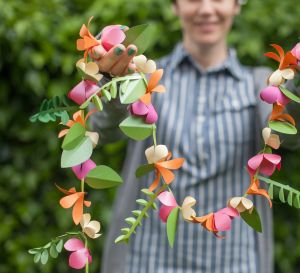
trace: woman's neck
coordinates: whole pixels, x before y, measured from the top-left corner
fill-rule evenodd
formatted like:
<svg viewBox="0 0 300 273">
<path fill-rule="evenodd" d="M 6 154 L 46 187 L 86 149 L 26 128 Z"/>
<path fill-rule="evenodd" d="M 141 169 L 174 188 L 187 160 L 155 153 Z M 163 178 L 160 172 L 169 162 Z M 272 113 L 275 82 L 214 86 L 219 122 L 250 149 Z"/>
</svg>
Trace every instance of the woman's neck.
<svg viewBox="0 0 300 273">
<path fill-rule="evenodd" d="M 206 69 L 216 66 L 224 62 L 226 59 L 228 55 L 227 46 L 226 42 L 219 43 L 214 45 L 201 45 L 194 43 L 191 42 L 184 39 L 183 43 L 185 48 L 187 51 L 200 66 L 201 68 Z"/>
</svg>

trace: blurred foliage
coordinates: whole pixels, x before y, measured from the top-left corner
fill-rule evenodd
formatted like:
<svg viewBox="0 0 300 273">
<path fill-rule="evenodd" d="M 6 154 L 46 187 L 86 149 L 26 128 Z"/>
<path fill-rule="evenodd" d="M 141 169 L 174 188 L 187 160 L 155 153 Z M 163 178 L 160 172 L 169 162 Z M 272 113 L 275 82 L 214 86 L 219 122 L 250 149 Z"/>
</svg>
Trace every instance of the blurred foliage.
<svg viewBox="0 0 300 273">
<path fill-rule="evenodd" d="M 180 24 L 173 14 L 168 1 L 156 0 L 134 0 L 130 1 L 112 0 L 85 1 L 81 0 L 49 0 L 5 1 L 1 0 L 0 5 L 0 68 L 1 72 L 0 89 L 1 106 L 0 111 L 1 146 L 0 155 L 1 167 L 0 216 L 3 223 L 0 227 L 0 243 L 2 250 L 0 269 L 1 273 L 17 272 L 21 273 L 44 272 L 73 272 L 67 265 L 67 255 L 59 258 L 59 262 L 52 259 L 42 270 L 40 265 L 33 264 L 32 256 L 27 253 L 27 249 L 44 244 L 52 238 L 73 228 L 70 214 L 57 204 L 61 194 L 54 188 L 54 182 L 67 188 L 74 184 L 74 176 L 71 171 L 60 169 L 60 143 L 57 139 L 57 124 L 30 123 L 28 119 L 37 109 L 43 98 L 64 94 L 79 81 L 79 75 L 75 72 L 74 63 L 82 55 L 76 51 L 75 43 L 81 25 L 94 15 L 92 30 L 95 34 L 105 25 L 118 23 L 130 26 L 147 22 L 155 23 L 159 39 L 147 53 L 152 58 L 161 56 L 169 52 L 180 38 Z M 288 49 L 297 42 L 300 26 L 300 5 L 296 5 L 294 0 L 250 0 L 236 20 L 234 31 L 230 34 L 229 42 L 236 47 L 243 63 L 251 65 L 272 64 L 262 56 L 265 51 L 270 49 L 269 44 L 276 42 Z M 276 264 L 276 272 L 292 273 L 300 271 L 300 221 L 299 212 L 288 206 L 275 206 Z M 102 223 L 102 231 L 104 235 L 109 222 L 114 191 L 94 191 L 88 195 L 93 204 L 93 214 L 98 215 Z M 97 163 L 108 164 L 119 171 L 125 152 L 125 142 L 99 148 L 93 157 Z M 285 181 L 293 181 L 296 187 L 300 188 L 299 153 L 286 154 L 284 164 L 281 178 Z M 92 244 L 94 262 L 90 272 L 99 271 L 104 236 Z"/>
</svg>

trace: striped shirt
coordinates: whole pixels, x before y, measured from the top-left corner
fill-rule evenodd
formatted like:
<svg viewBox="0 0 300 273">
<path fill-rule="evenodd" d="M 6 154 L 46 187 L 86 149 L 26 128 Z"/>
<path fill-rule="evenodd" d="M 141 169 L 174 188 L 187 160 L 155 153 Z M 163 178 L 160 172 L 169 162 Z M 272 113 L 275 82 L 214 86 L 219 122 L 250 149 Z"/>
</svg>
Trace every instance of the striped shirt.
<svg viewBox="0 0 300 273">
<path fill-rule="evenodd" d="M 242 195 L 249 186 L 249 177 L 245 169 L 248 159 L 257 153 L 261 122 L 266 118 L 260 114 L 257 96 L 259 86 L 255 85 L 253 70 L 240 64 L 233 49 L 229 50 L 228 57 L 224 63 L 216 67 L 204 70 L 192 59 L 180 42 L 171 54 L 159 61 L 158 66 L 164 69 L 164 75 L 161 83 L 165 85 L 167 92 L 163 94 L 153 94 L 152 99 L 159 116 L 157 123 L 157 136 L 158 144 L 165 144 L 173 154 L 173 158 L 184 157 L 186 161 L 181 169 L 175 171 L 176 179 L 170 186 L 179 205 L 187 195 L 193 196 L 197 201 L 195 208 L 197 215 L 201 216 L 225 207 L 229 198 Z M 131 215 L 130 211 L 136 209 L 135 199 L 144 197 L 140 190 L 150 185 L 154 178 L 152 173 L 138 180 L 133 176 L 138 165 L 147 163 L 143 151 L 152 144 L 152 140 L 148 139 L 141 142 L 129 141 L 123 172 L 124 183 L 117 195 L 103 260 L 102 273 L 245 273 L 273 273 L 272 211 L 263 197 L 254 198 L 254 203 L 260 213 L 263 223 L 263 234 L 258 234 L 239 218 L 233 219 L 231 231 L 226 232 L 226 239 L 218 239 L 202 228 L 200 224 L 192 224 L 179 219 L 177 233 L 173 249 L 169 247 L 164 223 L 159 219 L 157 211 L 150 211 L 149 218 L 143 220 L 143 224 L 132 237 L 128 245 L 114 244 L 114 240 L 120 233 L 120 229 L 126 225 L 123 219 Z M 99 129 L 103 125 L 100 115 L 95 122 Z M 262 87 L 266 76 L 266 71 L 260 75 Z"/>
</svg>

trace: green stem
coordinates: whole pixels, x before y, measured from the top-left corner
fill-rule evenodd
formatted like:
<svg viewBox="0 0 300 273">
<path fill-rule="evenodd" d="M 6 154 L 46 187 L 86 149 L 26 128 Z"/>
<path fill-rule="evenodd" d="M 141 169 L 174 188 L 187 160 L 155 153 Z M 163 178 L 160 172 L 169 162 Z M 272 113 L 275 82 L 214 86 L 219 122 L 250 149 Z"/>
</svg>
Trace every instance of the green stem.
<svg viewBox="0 0 300 273">
<path fill-rule="evenodd" d="M 85 273 L 89 273 L 89 265 L 88 256 L 87 259 L 85 267 Z M 85 248 L 88 249 L 88 241 L 85 235 L 84 234 L 85 240 Z"/>
<path fill-rule="evenodd" d="M 150 208 L 156 199 L 159 194 L 169 186 L 167 184 L 163 184 L 150 199 L 147 203 L 147 204 L 141 212 L 141 213 L 137 218 L 134 224 L 133 224 L 128 232 L 124 238 L 126 239 L 124 240 L 128 239 L 135 230 L 137 226 L 142 220 L 146 213 Z"/>
<path fill-rule="evenodd" d="M 49 113 L 61 111 L 68 110 L 66 111 L 76 109 L 79 107 L 77 106 L 68 106 L 64 107 L 58 107 L 47 110 L 42 111 L 37 114 Z"/>
<path fill-rule="evenodd" d="M 155 148 L 157 144 L 156 135 L 156 128 L 154 124 L 153 125 L 153 135 L 152 133 L 154 146 Z"/>
<path fill-rule="evenodd" d="M 84 179 L 81 179 L 81 192 L 84 192 Z"/>
</svg>

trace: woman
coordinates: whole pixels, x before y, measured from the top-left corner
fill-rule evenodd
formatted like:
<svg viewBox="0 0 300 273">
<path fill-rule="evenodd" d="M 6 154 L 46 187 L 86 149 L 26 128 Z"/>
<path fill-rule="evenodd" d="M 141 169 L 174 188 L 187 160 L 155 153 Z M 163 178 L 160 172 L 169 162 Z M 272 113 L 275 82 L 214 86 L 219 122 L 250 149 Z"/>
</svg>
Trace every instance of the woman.
<svg viewBox="0 0 300 273">
<path fill-rule="evenodd" d="M 158 66 L 164 69 L 163 83 L 168 91 L 164 95 L 153 96 L 153 103 L 158 113 L 158 142 L 166 145 L 173 153 L 174 157 L 186 157 L 186 162 L 181 170 L 176 172 L 176 181 L 171 185 L 177 201 L 181 203 L 185 196 L 190 195 L 197 199 L 197 215 L 203 215 L 224 207 L 230 197 L 239 196 L 246 190 L 249 184 L 249 177 L 245 168 L 248 159 L 256 153 L 261 129 L 267 119 L 268 111 L 267 105 L 261 105 L 258 99 L 258 92 L 264 86 L 269 70 L 261 68 L 251 69 L 240 64 L 233 49 L 228 49 L 226 40 L 235 16 L 240 13 L 240 2 L 233 0 L 174 0 L 173 5 L 174 11 L 181 21 L 183 36 L 183 41 L 177 45 L 172 53 L 159 61 Z M 224 240 L 218 239 L 198 226 L 180 221 L 176 241 L 172 250 L 168 245 L 165 230 L 165 225 L 160 222 L 156 212 L 151 212 L 150 218 L 145 220 L 143 225 L 128 245 L 114 245 L 114 241 L 124 224 L 124 218 L 128 217 L 136 207 L 135 200 L 141 196 L 140 189 L 149 186 L 153 179 L 150 175 L 136 182 L 134 175 L 136 167 L 145 163 L 144 150 L 151 145 L 150 141 L 140 142 L 129 142 L 123 175 L 125 181 L 116 198 L 111 226 L 104 255 L 102 273 L 176 272 L 181 273 L 193 272 L 206 273 L 234 272 L 243 273 L 273 273 L 272 250 L 272 217 L 266 201 L 262 198 L 254 199 L 255 205 L 259 211 L 263 220 L 263 235 L 256 233 L 240 220 L 233 221 L 232 229 Z M 107 53 L 100 46 L 93 51 L 99 58 L 98 64 L 101 70 L 117 76 L 132 72 L 135 68 L 131 61 L 136 52 L 136 48 L 133 44 L 126 48 L 122 45 L 117 45 Z M 94 124 L 107 139 L 113 140 L 119 136 L 117 126 L 126 114 L 123 107 L 115 104 L 117 108 L 108 107 L 93 120 Z M 107 112 L 110 118 L 106 119 Z"/>
</svg>

